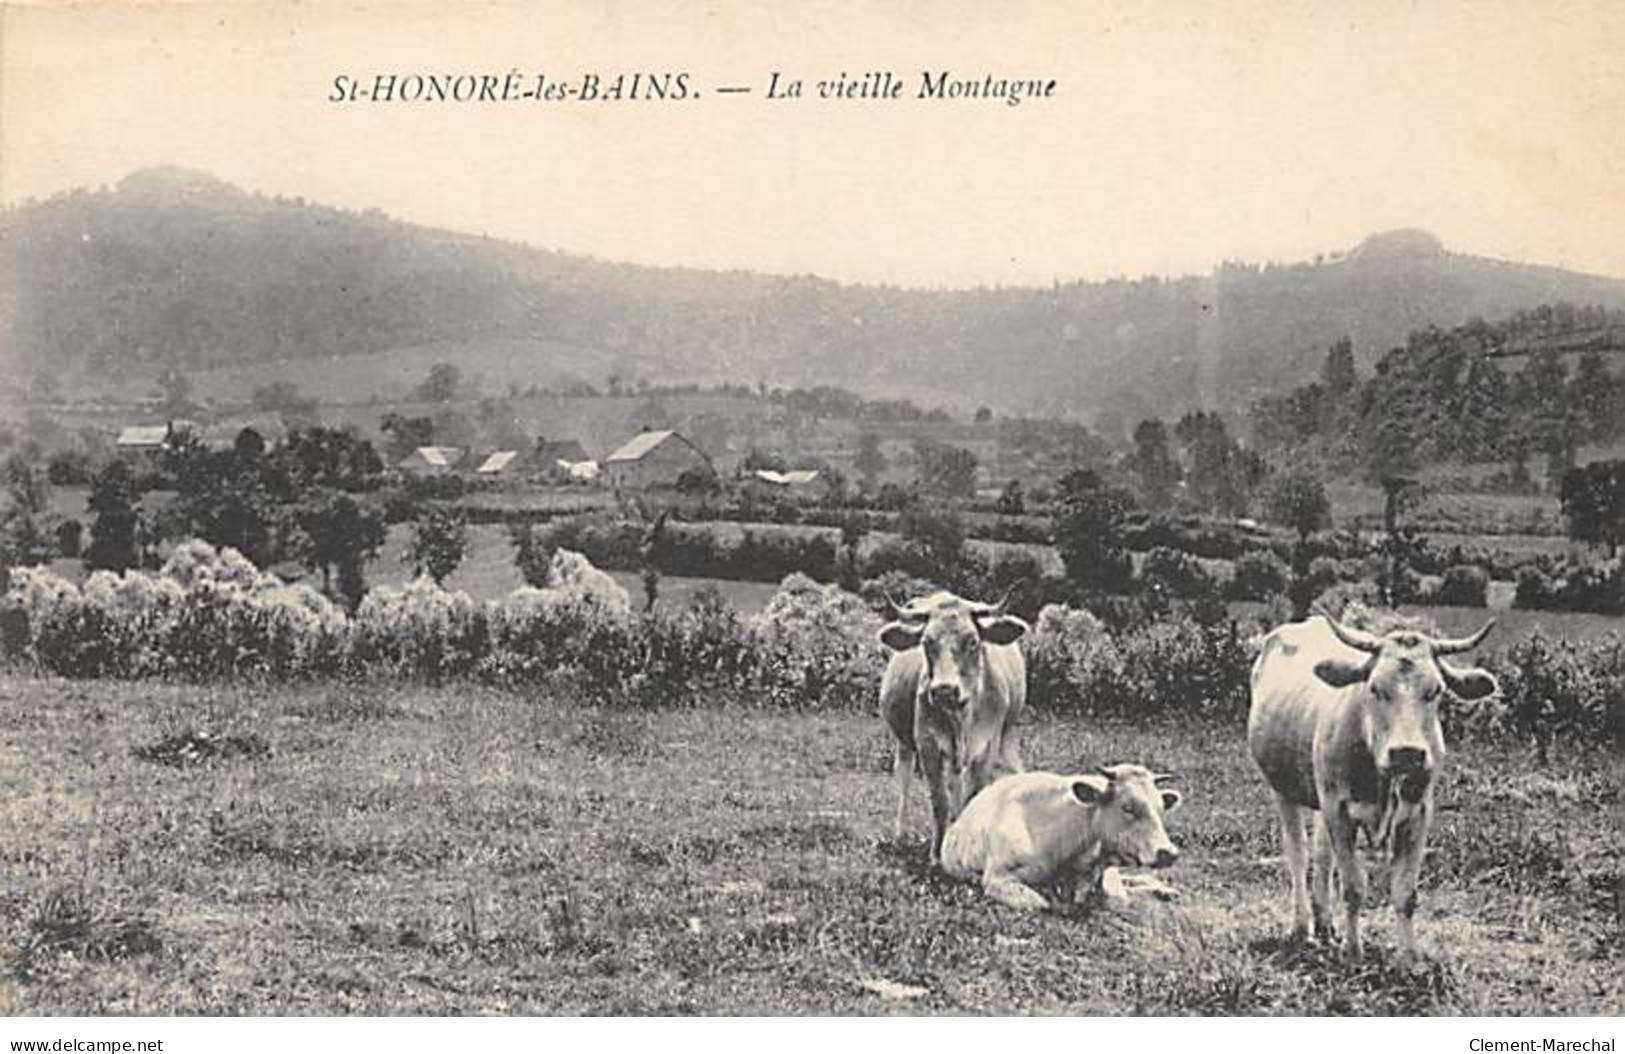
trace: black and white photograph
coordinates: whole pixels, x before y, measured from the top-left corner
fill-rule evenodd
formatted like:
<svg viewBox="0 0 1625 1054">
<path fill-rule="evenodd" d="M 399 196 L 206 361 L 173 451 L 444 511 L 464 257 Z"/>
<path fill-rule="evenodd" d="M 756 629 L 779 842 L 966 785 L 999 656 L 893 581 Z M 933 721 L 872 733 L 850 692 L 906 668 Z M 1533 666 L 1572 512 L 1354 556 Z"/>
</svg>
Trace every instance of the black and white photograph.
<svg viewBox="0 0 1625 1054">
<path fill-rule="evenodd" d="M 472 1018 L 1343 1018 L 1290 1032 L 1292 1043 L 1353 1050 L 1370 1018 L 1457 1018 L 1421 1046 L 1466 1054 L 1616 1051 L 1625 992 L 1625 7 L 1611 0 L 887 2 L 2 1 L 0 23 L 0 1034 L 10 1050 L 173 1052 L 255 1042 L 330 1048 L 347 1021 Z M 1136 1033 L 1139 1023 L 1092 1042 L 1200 1050 L 1200 1032 Z M 259 1032 L 272 1019 L 323 1019 L 310 1033 Z M 595 1039 L 536 1027 L 525 1044 Z M 1074 1023 L 1042 1041 L 1090 1044 Z"/>
</svg>

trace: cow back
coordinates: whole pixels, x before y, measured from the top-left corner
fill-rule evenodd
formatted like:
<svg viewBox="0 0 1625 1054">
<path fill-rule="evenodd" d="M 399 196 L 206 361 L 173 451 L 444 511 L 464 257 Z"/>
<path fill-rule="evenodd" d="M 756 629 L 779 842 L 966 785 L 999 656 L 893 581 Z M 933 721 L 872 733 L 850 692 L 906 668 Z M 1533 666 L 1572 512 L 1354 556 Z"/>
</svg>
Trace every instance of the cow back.
<svg viewBox="0 0 1625 1054">
<path fill-rule="evenodd" d="M 1315 665 L 1330 658 L 1358 662 L 1366 657 L 1338 640 L 1321 617 L 1278 627 L 1266 636 L 1254 667 L 1248 725 L 1249 751 L 1274 790 L 1298 805 L 1319 807 L 1314 771 L 1314 742 L 1322 723 L 1338 720 L 1356 687 L 1334 688 L 1316 676 Z"/>
</svg>

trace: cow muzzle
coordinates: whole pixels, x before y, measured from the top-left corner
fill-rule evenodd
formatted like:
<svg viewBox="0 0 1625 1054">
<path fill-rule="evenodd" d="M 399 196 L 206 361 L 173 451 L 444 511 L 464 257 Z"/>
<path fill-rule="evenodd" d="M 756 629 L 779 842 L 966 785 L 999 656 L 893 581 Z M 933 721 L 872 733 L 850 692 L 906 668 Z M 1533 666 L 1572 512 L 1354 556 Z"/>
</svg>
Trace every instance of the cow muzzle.
<svg viewBox="0 0 1625 1054">
<path fill-rule="evenodd" d="M 1432 779 L 1433 767 L 1429 751 L 1414 747 L 1394 747 L 1387 751 L 1383 773 L 1386 783 L 1397 791 L 1398 797 L 1409 804 L 1416 804 L 1422 800 Z"/>
<path fill-rule="evenodd" d="M 927 694 L 929 702 L 934 706 L 940 708 L 950 708 L 958 706 L 961 700 L 961 692 L 958 685 L 950 683 L 934 684 L 929 687 Z"/>
<path fill-rule="evenodd" d="M 1172 866 L 1178 859 L 1180 854 L 1177 848 L 1170 845 L 1157 849 L 1151 866 L 1158 869 L 1164 869 Z"/>
<path fill-rule="evenodd" d="M 1431 767 L 1429 753 L 1425 748 L 1407 746 L 1391 747 L 1387 750 L 1384 765 L 1385 773 L 1392 776 L 1425 772 Z"/>
</svg>

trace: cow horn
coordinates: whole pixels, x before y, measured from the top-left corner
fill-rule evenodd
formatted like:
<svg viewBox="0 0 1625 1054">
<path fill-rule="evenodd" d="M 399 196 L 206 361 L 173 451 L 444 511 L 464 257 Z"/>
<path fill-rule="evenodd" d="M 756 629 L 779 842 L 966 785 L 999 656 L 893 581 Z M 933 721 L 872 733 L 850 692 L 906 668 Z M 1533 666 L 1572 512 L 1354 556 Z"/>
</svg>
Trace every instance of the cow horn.
<svg viewBox="0 0 1625 1054">
<path fill-rule="evenodd" d="M 1334 635 L 1349 648 L 1374 655 L 1381 650 L 1382 644 L 1381 639 L 1367 632 L 1343 626 L 1338 620 L 1328 615 L 1326 619 Z"/>
<path fill-rule="evenodd" d="M 1152 773 L 1152 780 L 1154 784 L 1173 780 L 1177 778 L 1176 774 L 1168 773 Z"/>
<path fill-rule="evenodd" d="M 897 604 L 897 598 L 888 592 L 886 598 L 886 603 L 892 605 L 892 614 L 904 620 L 917 619 L 923 619 L 925 613 L 913 605 L 913 600 L 906 604 Z"/>
<path fill-rule="evenodd" d="M 1433 654 L 1438 655 L 1448 655 L 1466 651 L 1478 646 L 1495 625 L 1495 621 L 1492 617 L 1476 633 L 1464 638 L 1450 638 L 1433 641 Z"/>
<path fill-rule="evenodd" d="M 1009 601 L 1014 591 L 1013 587 L 1006 591 L 1004 595 L 997 603 L 990 605 L 985 603 L 976 605 L 972 608 L 973 617 L 990 617 L 1004 614 Z"/>
</svg>

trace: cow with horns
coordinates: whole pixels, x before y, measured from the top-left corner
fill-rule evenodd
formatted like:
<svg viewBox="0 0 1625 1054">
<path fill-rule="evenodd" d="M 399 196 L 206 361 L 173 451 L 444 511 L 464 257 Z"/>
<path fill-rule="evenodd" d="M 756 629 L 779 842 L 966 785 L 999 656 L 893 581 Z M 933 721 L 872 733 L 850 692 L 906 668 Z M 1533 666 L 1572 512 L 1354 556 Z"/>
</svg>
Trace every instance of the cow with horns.
<svg viewBox="0 0 1625 1054">
<path fill-rule="evenodd" d="M 1164 828 L 1164 815 L 1180 805 L 1180 792 L 1161 786 L 1174 777 L 1133 764 L 1117 764 L 1076 776 L 1031 771 L 1001 778 L 976 795 L 949 828 L 940 851 L 944 870 L 957 878 L 979 880 L 988 897 L 1020 910 L 1044 910 L 1072 902 L 1078 893 L 1099 889 L 1110 897 L 1126 899 L 1130 888 L 1142 888 L 1167 897 L 1171 889 L 1145 876 L 1130 880 L 1114 875 L 1115 866 L 1167 868 L 1180 856 Z"/>
<path fill-rule="evenodd" d="M 1352 959 L 1362 952 L 1358 917 L 1366 896 L 1366 883 L 1356 851 L 1356 833 L 1362 828 L 1375 846 L 1392 845 L 1391 899 L 1398 914 L 1400 955 L 1407 959 L 1412 951 L 1417 879 L 1434 813 L 1433 792 L 1445 753 L 1438 708 L 1446 690 L 1462 699 L 1478 699 L 1497 691 L 1496 679 L 1480 669 L 1454 667 L 1443 658 L 1478 646 L 1493 625 L 1493 621 L 1466 639 L 1436 639 L 1408 627 L 1378 635 L 1344 626 L 1333 618 L 1319 617 L 1279 627 L 1266 636 L 1252 672 L 1248 737 L 1250 752 L 1274 792 L 1281 817 L 1295 938 L 1307 938 L 1312 912 L 1316 935 L 1333 936 L 1330 907 L 1332 863 L 1340 877 L 1345 911 L 1345 951 Z M 1305 887 L 1308 858 L 1304 826 L 1305 810 L 1315 811 L 1313 894 Z"/>
<path fill-rule="evenodd" d="M 896 617 L 880 631 L 880 641 L 893 652 L 884 673 L 880 693 L 881 713 L 896 740 L 894 772 L 898 795 L 896 831 L 900 837 L 906 825 L 909 783 L 917 762 L 928 784 L 933 815 L 932 859 L 939 859 L 944 833 L 966 803 L 997 776 L 1024 770 L 1012 729 L 1026 702 L 1026 666 L 1017 642 L 1028 629 L 1026 622 L 1005 612 L 1004 601 L 994 605 L 973 602 L 944 591 L 903 604 L 891 603 Z"/>
</svg>

